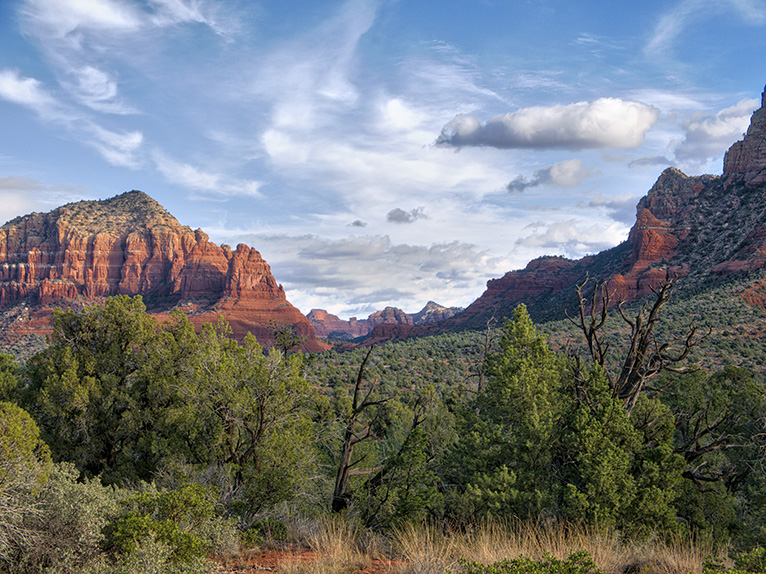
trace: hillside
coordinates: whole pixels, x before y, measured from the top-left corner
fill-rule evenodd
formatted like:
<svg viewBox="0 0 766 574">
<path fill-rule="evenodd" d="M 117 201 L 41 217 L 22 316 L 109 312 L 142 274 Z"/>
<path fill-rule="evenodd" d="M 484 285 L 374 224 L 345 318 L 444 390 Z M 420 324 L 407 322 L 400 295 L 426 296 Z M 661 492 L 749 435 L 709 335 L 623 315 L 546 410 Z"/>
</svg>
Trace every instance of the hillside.
<svg viewBox="0 0 766 574">
<path fill-rule="evenodd" d="M 3 324 L 2 344 L 6 348 L 46 334 L 51 309 L 56 306 L 81 306 L 114 295 L 141 295 L 150 312 L 161 314 L 176 308 L 182 309 L 198 327 L 204 322 L 215 322 L 220 315 L 230 322 L 234 336 L 240 338 L 250 331 L 265 345 L 274 341 L 274 325 L 288 326 L 304 339 L 304 350 L 318 351 L 323 349 L 306 318 L 288 302 L 284 291 L 274 278 L 268 265 L 257 250 L 241 243 L 234 249 L 226 245 L 215 245 L 202 230 L 183 226 L 158 203 L 143 192 L 134 190 L 103 201 L 82 201 L 60 207 L 48 213 L 33 213 L 10 221 L 0 228 L 0 320 Z"/>
<path fill-rule="evenodd" d="M 437 324 L 418 327 L 385 325 L 375 328 L 368 342 L 379 342 L 442 332 L 484 328 L 489 322 L 508 317 L 519 304 L 525 303 L 535 321 L 558 320 L 574 305 L 574 286 L 587 277 L 608 284 L 613 302 L 638 300 L 652 293 L 652 289 L 671 279 L 678 279 L 678 286 L 683 292 L 694 293 L 729 281 L 740 281 L 766 266 L 766 89 L 762 95 L 761 108 L 755 111 L 744 139 L 732 145 L 725 157 L 723 175 L 688 176 L 675 168 L 666 169 L 646 195 L 637 203 L 635 222 L 626 241 L 611 249 L 577 260 L 554 256 L 541 257 L 530 262 L 524 269 L 508 272 L 503 277 L 489 280 L 485 292 L 460 314 Z M 747 298 L 749 304 L 763 306 L 762 299 Z"/>
</svg>

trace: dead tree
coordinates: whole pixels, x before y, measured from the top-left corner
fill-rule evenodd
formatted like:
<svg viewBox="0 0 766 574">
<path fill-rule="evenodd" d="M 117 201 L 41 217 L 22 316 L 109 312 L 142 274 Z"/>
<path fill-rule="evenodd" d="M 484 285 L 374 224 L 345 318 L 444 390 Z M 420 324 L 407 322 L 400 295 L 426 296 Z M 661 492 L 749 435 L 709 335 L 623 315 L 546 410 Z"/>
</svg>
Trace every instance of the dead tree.
<svg viewBox="0 0 766 574">
<path fill-rule="evenodd" d="M 610 304 L 610 294 L 606 284 L 595 282 L 590 299 L 584 296 L 583 291 L 589 280 L 587 276 L 576 288 L 579 318 L 568 317 L 571 322 L 583 332 L 593 361 L 602 367 L 612 391 L 630 414 L 643 391 L 647 390 L 647 385 L 661 370 L 684 371 L 679 366 L 688 356 L 690 351 L 703 339 L 709 335 L 711 330 L 700 336 L 693 322 L 682 337 L 671 337 L 668 341 L 660 342 L 655 333 L 661 310 L 670 299 L 675 283 L 672 279 L 662 284 L 658 289 L 651 288 L 656 298 L 650 308 L 644 303 L 634 317 L 629 317 L 623 307 L 625 301 L 619 300 L 616 306 L 619 315 L 630 328 L 629 345 L 616 376 L 611 372 L 608 357 L 610 345 L 602 339 L 602 330 L 607 320 Z"/>
<path fill-rule="evenodd" d="M 371 345 L 359 369 L 354 389 L 351 412 L 346 423 L 344 439 L 335 485 L 332 502 L 332 512 L 339 512 L 347 507 L 350 496 L 348 489 L 349 478 L 354 475 L 372 473 L 379 469 L 367 469 L 359 470 L 354 468 L 365 459 L 366 455 L 353 459 L 355 445 L 374 437 L 373 428 L 376 421 L 376 416 L 365 425 L 360 425 L 359 420 L 363 412 L 372 407 L 383 404 L 390 399 L 371 400 L 371 396 L 376 386 L 371 383 L 362 399 L 362 386 L 364 379 L 364 371 L 373 349 Z"/>
</svg>

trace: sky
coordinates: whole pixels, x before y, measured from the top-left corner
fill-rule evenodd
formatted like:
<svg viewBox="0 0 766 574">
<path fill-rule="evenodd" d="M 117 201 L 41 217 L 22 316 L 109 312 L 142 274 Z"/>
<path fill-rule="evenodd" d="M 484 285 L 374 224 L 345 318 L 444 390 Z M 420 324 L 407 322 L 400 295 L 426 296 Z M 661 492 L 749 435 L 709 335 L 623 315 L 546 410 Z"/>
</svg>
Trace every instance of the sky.
<svg viewBox="0 0 766 574">
<path fill-rule="evenodd" d="M 260 251 L 291 302 L 305 313 L 316 307 L 348 319 L 392 305 L 414 313 L 431 300 L 446 306 L 466 306 L 481 295 L 488 281 L 546 254 L 580 258 L 623 242 L 635 218 L 635 206 L 666 167 L 675 166 L 689 175 L 721 174 L 723 153 L 744 134 L 766 83 L 766 0 L 646 0 L 639 2 L 548 0 L 349 0 L 0 0 L 0 222 L 34 211 L 44 212 L 71 201 L 108 198 L 138 188 L 158 201 L 184 225 L 202 229 L 218 244 L 246 243 Z"/>
</svg>

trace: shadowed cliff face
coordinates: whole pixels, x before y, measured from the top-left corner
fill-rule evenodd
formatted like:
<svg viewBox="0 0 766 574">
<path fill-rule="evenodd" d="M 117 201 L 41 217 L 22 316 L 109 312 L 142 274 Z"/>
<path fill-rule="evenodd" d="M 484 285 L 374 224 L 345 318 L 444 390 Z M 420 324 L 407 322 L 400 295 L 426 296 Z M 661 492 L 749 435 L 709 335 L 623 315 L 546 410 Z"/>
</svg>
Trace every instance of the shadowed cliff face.
<svg viewBox="0 0 766 574">
<path fill-rule="evenodd" d="M 80 304 L 118 294 L 141 295 L 151 312 L 163 312 L 179 305 L 196 325 L 216 321 L 220 314 L 229 321 L 236 337 L 241 338 L 250 330 L 264 346 L 273 343 L 273 323 L 291 327 L 306 340 L 304 350 L 318 351 L 322 349 L 305 317 L 287 301 L 284 291 L 274 278 L 268 265 L 257 250 L 241 244 L 233 251 L 229 246 L 212 244 L 204 232 L 181 225 L 155 201 L 141 191 L 132 191 L 104 201 L 85 201 L 67 205 L 45 214 L 36 213 L 12 220 L 0 228 L 0 309 L 22 302 L 32 310 L 32 324 L 35 314 L 44 315 L 50 305 L 76 301 Z"/>
</svg>

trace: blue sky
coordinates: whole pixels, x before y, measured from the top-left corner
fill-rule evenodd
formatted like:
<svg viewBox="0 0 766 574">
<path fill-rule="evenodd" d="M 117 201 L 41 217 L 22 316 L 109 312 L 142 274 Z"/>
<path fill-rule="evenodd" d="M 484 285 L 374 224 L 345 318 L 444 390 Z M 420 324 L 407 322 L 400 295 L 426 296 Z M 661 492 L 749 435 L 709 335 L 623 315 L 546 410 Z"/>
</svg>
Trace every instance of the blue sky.
<svg viewBox="0 0 766 574">
<path fill-rule="evenodd" d="M 0 10 L 0 221 L 82 199 L 101 199 L 139 188 L 163 204 L 184 225 L 203 228 L 216 243 L 246 243 L 259 249 L 292 302 L 304 312 L 320 307 L 344 317 L 361 316 L 391 304 L 415 313 L 430 299 L 445 305 L 468 305 L 483 292 L 487 280 L 518 268 L 542 253 L 577 257 L 613 246 L 626 238 L 639 200 L 668 165 L 690 174 L 721 173 L 723 152 L 743 135 L 766 81 L 766 0 L 686 0 L 636 3 L 551 1 L 319 0 L 2 0 Z"/>
</svg>

